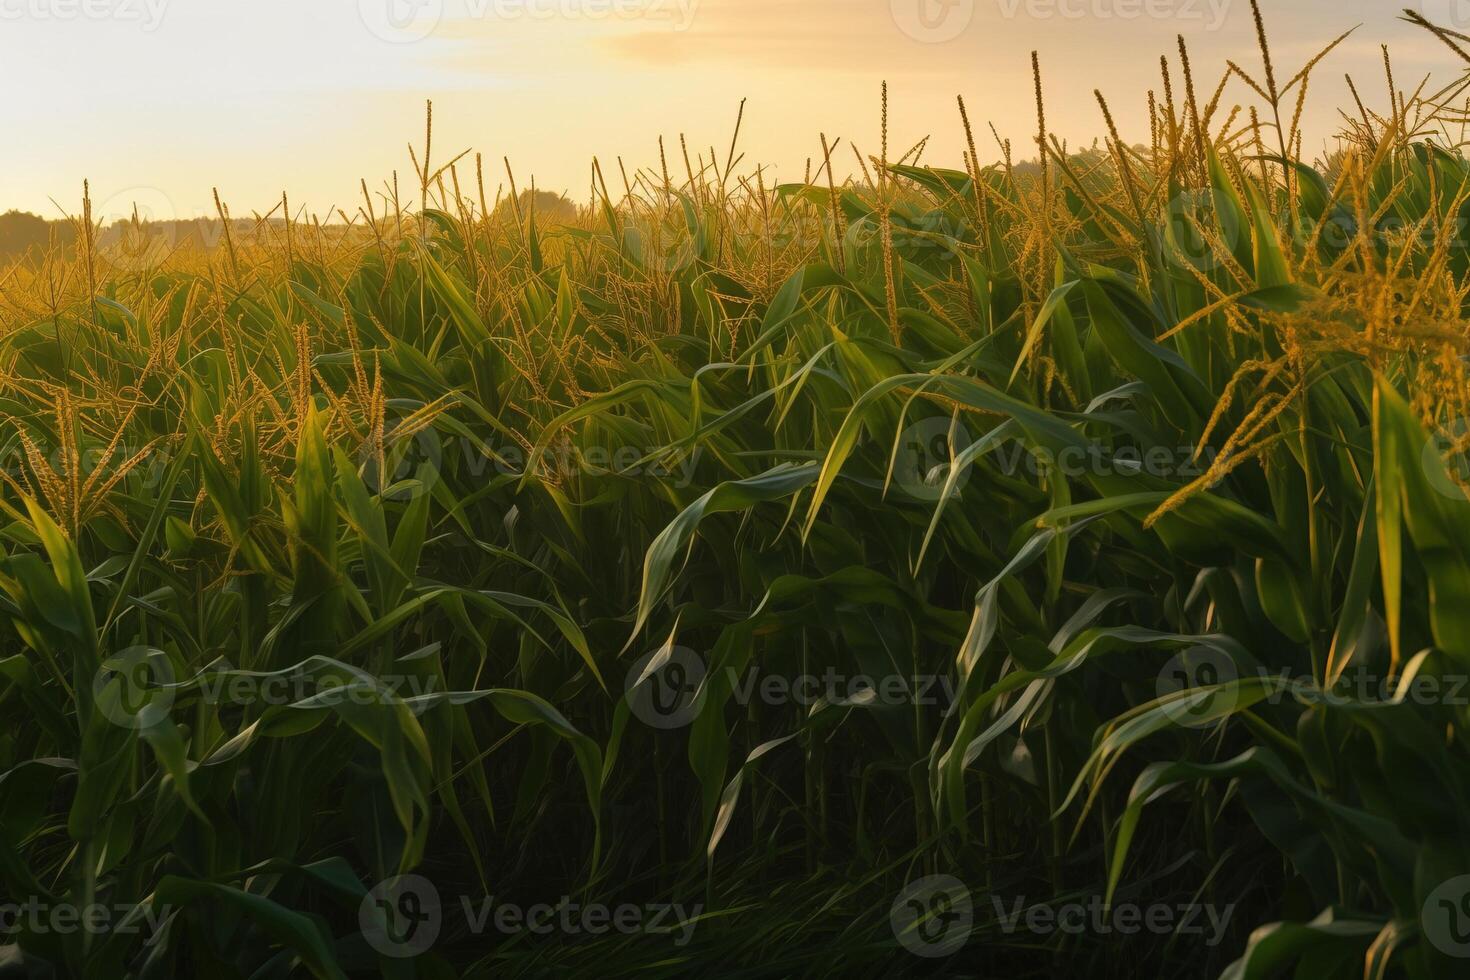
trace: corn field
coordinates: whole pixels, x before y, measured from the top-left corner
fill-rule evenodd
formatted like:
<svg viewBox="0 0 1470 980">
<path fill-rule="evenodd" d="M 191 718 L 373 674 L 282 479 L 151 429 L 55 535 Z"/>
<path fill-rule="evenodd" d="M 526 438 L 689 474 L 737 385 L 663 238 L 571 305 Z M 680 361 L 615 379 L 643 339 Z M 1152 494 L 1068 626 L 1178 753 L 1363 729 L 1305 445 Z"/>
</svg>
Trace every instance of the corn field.
<svg viewBox="0 0 1470 980">
<path fill-rule="evenodd" d="M 1259 10 L 1261 64 L 1230 69 L 1209 89 L 1183 44 L 1164 59 L 1147 142 L 1127 143 L 1098 92 L 1107 141 L 1069 149 L 1046 129 L 1044 57 L 1034 58 L 1039 128 L 1028 145 L 981 150 L 964 101 L 955 110 L 969 147 L 958 169 L 889 148 L 886 89 L 877 154 L 825 135 L 802 183 L 779 183 L 740 154 L 666 146 L 646 171 L 594 163 L 587 203 L 551 221 L 537 192 L 487 195 L 489 162 L 415 141 L 412 179 L 364 192 L 360 213 L 314 222 L 282 204 L 246 223 L 220 202 L 215 247 L 172 249 L 144 224 L 106 241 L 84 201 L 74 240 L 0 274 L 0 975 L 101 977 L 858 976 L 1461 977 L 1470 948 L 1470 242 L 1468 78 L 1440 91 L 1358 82 L 1333 154 L 1309 162 L 1299 124 L 1310 79 L 1330 65 L 1331 47 L 1302 67 L 1274 64 Z M 1405 14 L 1470 61 L 1470 39 Z"/>
</svg>

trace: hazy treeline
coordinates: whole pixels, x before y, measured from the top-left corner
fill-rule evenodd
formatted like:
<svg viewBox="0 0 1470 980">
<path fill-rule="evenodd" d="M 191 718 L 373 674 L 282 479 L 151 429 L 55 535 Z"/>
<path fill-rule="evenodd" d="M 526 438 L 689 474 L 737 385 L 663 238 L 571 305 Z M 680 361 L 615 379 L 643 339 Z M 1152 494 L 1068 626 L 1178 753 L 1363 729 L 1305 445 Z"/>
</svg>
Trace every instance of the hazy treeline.
<svg viewBox="0 0 1470 980">
<path fill-rule="evenodd" d="M 75 217 L 48 219 L 30 212 L 12 209 L 0 214 L 0 259 L 15 259 L 31 252 L 37 255 L 52 247 L 68 247 L 74 245 L 82 220 Z M 142 220 L 138 227 L 146 239 L 170 248 L 210 250 L 223 243 L 223 223 L 217 218 L 200 216 L 192 219 L 168 220 Z M 539 221 L 558 223 L 575 220 L 578 208 L 564 197 L 543 190 L 533 192 L 526 189 L 517 196 L 522 221 L 531 213 L 535 213 Z M 97 236 L 97 243 L 103 246 L 123 240 L 133 226 L 132 218 L 119 218 L 100 226 Z M 232 217 L 231 223 L 237 237 L 243 238 L 260 229 L 262 224 L 281 225 L 280 217 Z M 492 221 L 510 220 L 514 214 L 510 198 L 498 199 L 492 209 Z M 343 212 L 339 211 L 322 220 L 324 224 L 345 225 Z M 385 213 L 379 209 L 378 218 L 385 218 Z"/>
</svg>

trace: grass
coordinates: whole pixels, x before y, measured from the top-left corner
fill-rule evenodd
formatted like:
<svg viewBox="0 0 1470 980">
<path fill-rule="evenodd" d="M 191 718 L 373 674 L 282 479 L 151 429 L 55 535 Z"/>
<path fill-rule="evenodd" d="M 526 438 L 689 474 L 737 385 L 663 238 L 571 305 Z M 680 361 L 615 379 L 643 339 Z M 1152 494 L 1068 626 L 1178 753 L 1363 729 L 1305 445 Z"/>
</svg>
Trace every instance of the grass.
<svg viewBox="0 0 1470 980">
<path fill-rule="evenodd" d="M 594 170 L 591 204 L 552 224 L 533 190 L 487 201 L 481 160 L 435 161 L 430 130 L 415 156 L 418 207 L 393 183 L 344 225 L 301 221 L 288 202 L 245 226 L 221 204 L 218 248 L 168 252 L 146 226 L 104 243 L 85 207 L 74 252 L 26 260 L 1 279 L 0 706 L 0 898 L 50 911 L 103 905 L 153 922 L 63 933 L 45 916 L 7 927 L 0 972 L 108 976 L 684 975 L 696 967 L 736 976 L 1110 974 L 1119 961 L 1153 975 L 1455 977 L 1470 841 L 1464 676 L 1470 657 L 1470 500 L 1464 488 L 1470 167 L 1459 138 L 1467 83 L 1357 104 L 1331 159 L 1309 166 L 1296 123 L 1317 58 L 1282 85 L 1262 28 L 1263 71 L 1232 67 L 1206 102 L 1184 47 L 1152 97 L 1150 144 L 1125 145 L 1099 92 L 1108 142 L 1070 151 L 1047 133 L 1038 60 L 1039 162 L 981 166 L 964 103 L 965 165 L 945 170 L 885 145 L 843 183 L 835 137 L 803 184 L 772 186 L 738 154 L 662 153 L 658 171 Z M 1066 905 L 1211 910 L 1218 930 L 1069 928 L 1044 925 Z M 628 929 L 477 927 L 491 906 L 634 908 Z M 932 876 L 953 878 L 969 897 L 940 899 Z M 819 677 L 801 698 L 780 688 Z"/>
</svg>

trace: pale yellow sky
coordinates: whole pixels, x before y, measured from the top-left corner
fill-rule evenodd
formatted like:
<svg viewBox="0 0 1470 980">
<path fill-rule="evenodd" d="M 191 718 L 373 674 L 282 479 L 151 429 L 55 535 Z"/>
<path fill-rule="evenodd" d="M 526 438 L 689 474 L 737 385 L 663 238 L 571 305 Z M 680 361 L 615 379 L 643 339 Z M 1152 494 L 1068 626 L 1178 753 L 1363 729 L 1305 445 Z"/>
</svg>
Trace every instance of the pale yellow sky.
<svg viewBox="0 0 1470 980">
<path fill-rule="evenodd" d="M 145 215 L 188 218 L 211 212 L 210 187 L 217 185 L 237 215 L 270 208 L 283 189 L 312 212 L 357 208 L 359 177 L 378 188 L 395 167 L 411 186 L 407 142 L 422 143 L 424 99 L 435 100 L 435 158 L 473 147 L 493 161 L 491 194 L 502 178 L 501 156 L 510 156 L 519 181 L 585 198 L 590 157 L 600 155 L 613 186 L 619 154 L 632 166 L 657 166 L 657 136 L 665 135 L 676 172 L 678 133 L 687 132 L 692 153 L 715 144 L 725 154 L 740 98 L 749 98 L 741 144 L 748 163 L 765 162 L 784 180 L 799 180 L 822 130 L 877 152 L 880 81 L 890 81 L 894 150 L 933 135 L 926 161 L 958 167 L 962 138 L 953 96 L 963 93 L 991 157 L 988 120 L 1024 154 L 1034 123 L 1028 52 L 1042 53 L 1050 129 L 1078 145 L 1102 131 L 1091 89 L 1102 87 L 1129 139 L 1147 140 L 1144 95 L 1159 84 L 1157 60 L 1182 33 L 1191 46 L 1199 87 L 1212 90 L 1228 58 L 1254 69 L 1258 62 L 1248 0 L 0 0 L 0 56 L 12 93 L 0 105 L 4 176 L 0 204 L 56 215 L 51 199 L 76 210 L 86 176 L 101 216 L 123 215 L 136 199 Z M 1413 87 L 1426 72 L 1446 81 L 1458 70 L 1454 54 L 1396 16 L 1405 1 L 1441 21 L 1470 29 L 1470 0 L 1263 0 L 1282 78 L 1343 29 L 1364 25 L 1314 76 L 1307 131 L 1321 144 L 1346 98 L 1343 72 L 1351 72 L 1370 103 L 1386 104 L 1379 43 L 1391 43 L 1400 87 Z"/>
</svg>

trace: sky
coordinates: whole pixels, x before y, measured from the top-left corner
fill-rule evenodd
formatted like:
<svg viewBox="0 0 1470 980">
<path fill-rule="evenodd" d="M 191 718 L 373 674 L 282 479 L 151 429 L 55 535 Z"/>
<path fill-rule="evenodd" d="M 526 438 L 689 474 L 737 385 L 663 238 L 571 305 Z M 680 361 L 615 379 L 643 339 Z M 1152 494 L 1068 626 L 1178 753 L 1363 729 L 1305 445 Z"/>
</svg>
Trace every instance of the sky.
<svg viewBox="0 0 1470 980">
<path fill-rule="evenodd" d="M 237 215 L 269 210 L 288 190 L 294 210 L 325 216 L 361 204 L 360 179 L 380 190 L 396 168 L 405 191 L 415 186 L 407 144 L 423 148 L 425 100 L 434 100 L 434 159 L 441 163 L 465 149 L 484 154 L 489 195 L 506 180 L 502 158 L 509 157 L 518 181 L 586 200 L 593 155 L 616 190 L 618 156 L 630 167 L 658 167 L 658 137 L 665 137 L 672 171 L 682 172 L 678 135 L 686 133 L 691 154 L 727 153 L 740 101 L 747 100 L 740 144 L 747 169 L 760 161 L 781 181 L 801 181 L 808 157 L 820 154 L 819 133 L 844 139 L 839 161 L 878 151 L 881 81 L 890 83 L 891 149 L 895 155 L 930 135 L 925 162 L 960 168 L 963 137 L 954 96 L 964 95 L 986 161 L 998 155 L 987 122 L 1026 156 L 1035 123 L 1029 55 L 1040 51 L 1050 129 L 1075 147 L 1103 134 L 1092 90 L 1103 89 L 1127 140 L 1147 142 L 1146 94 L 1159 84 L 1158 57 L 1186 37 L 1199 88 L 1212 91 L 1229 58 L 1258 73 L 1258 57 L 1249 0 L 0 0 L 0 58 L 13 95 L 0 103 L 0 204 L 52 216 L 80 210 L 83 179 L 90 179 L 95 215 L 191 218 L 211 213 L 214 186 Z M 1284 79 L 1343 30 L 1359 28 L 1314 74 L 1305 121 L 1309 151 L 1324 146 L 1348 100 L 1343 74 L 1351 73 L 1369 105 L 1387 107 L 1380 43 L 1391 45 L 1399 87 L 1413 88 L 1426 74 L 1446 83 L 1465 66 L 1439 40 L 1397 18 L 1406 3 L 1441 23 L 1470 31 L 1470 0 L 1262 0 L 1279 76 Z M 1251 96 L 1237 81 L 1227 105 Z"/>
</svg>

